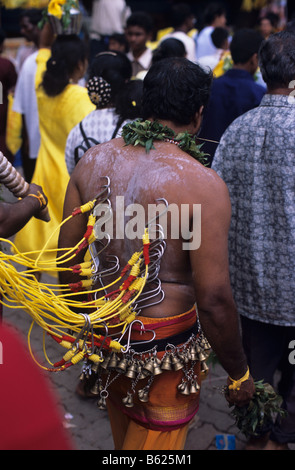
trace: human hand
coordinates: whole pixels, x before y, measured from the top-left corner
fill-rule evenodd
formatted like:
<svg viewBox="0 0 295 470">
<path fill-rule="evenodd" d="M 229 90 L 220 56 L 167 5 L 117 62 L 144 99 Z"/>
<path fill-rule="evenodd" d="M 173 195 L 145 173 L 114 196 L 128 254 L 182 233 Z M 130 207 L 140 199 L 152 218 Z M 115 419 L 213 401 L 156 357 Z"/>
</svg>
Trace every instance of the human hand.
<svg viewBox="0 0 295 470">
<path fill-rule="evenodd" d="M 51 220 L 50 219 L 50 218 L 47 207 L 48 201 L 48 199 L 44 193 L 42 187 L 34 183 L 29 184 L 29 188 L 27 196 L 34 197 L 39 201 L 39 208 L 35 214 L 35 217 L 42 220 L 47 221 Z"/>
<path fill-rule="evenodd" d="M 249 373 L 249 378 L 239 383 L 237 387 L 233 387 L 233 380 L 229 377 L 227 381 L 227 388 L 225 396 L 226 399 L 230 405 L 235 405 L 241 407 L 248 404 L 252 399 L 255 392 L 255 387 L 253 379 Z"/>
</svg>

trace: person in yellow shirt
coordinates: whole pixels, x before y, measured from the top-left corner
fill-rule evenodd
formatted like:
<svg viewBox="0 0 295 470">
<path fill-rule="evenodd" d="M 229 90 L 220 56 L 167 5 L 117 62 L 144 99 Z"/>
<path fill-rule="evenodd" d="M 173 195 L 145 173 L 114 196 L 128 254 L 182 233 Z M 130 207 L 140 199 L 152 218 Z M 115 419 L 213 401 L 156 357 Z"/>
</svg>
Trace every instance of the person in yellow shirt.
<svg viewBox="0 0 295 470">
<path fill-rule="evenodd" d="M 54 233 L 62 219 L 63 202 L 69 177 L 65 161 L 65 147 L 67 137 L 71 129 L 93 110 L 94 106 L 90 100 L 86 89 L 78 84 L 79 80 L 84 76 L 87 65 L 87 52 L 83 43 L 77 35 L 58 35 L 50 48 L 40 48 L 37 57 L 37 69 L 35 83 L 37 97 L 41 142 L 35 170 L 31 181 L 42 186 L 48 198 L 48 207 L 51 220 L 46 224 L 36 219 L 32 219 L 23 230 L 18 233 L 15 240 L 15 244 L 18 250 L 22 252 L 41 250 L 50 238 L 47 248 L 54 250 L 57 246 L 58 230 Z M 50 258 L 55 255 L 51 251 Z"/>
</svg>

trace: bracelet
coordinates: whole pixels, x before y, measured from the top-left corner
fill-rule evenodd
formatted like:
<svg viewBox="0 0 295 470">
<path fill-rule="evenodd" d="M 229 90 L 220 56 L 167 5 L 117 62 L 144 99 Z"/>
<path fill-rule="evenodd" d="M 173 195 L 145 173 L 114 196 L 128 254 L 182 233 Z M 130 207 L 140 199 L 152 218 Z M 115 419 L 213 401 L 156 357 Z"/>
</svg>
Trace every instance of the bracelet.
<svg viewBox="0 0 295 470">
<path fill-rule="evenodd" d="M 247 380 L 248 380 L 250 374 L 249 370 L 249 366 L 244 376 L 241 378 L 237 380 L 235 380 L 230 377 L 228 378 L 231 380 L 232 384 L 231 384 L 227 387 L 231 390 L 240 390 L 240 387 L 242 383 L 243 382 Z"/>
<path fill-rule="evenodd" d="M 36 196 L 36 194 L 31 194 L 33 193 L 28 194 L 27 197 L 29 196 L 37 198 L 40 204 L 40 209 L 44 209 L 47 205 L 47 203 L 44 196 L 43 195 L 39 190 Z"/>
</svg>

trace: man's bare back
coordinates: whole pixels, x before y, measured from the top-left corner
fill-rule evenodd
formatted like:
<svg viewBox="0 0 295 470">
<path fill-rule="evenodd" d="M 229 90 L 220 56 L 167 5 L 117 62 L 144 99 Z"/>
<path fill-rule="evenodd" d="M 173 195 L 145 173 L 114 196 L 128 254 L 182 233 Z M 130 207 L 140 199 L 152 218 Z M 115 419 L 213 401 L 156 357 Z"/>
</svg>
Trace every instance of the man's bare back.
<svg viewBox="0 0 295 470">
<path fill-rule="evenodd" d="M 134 252 L 139 249 L 143 233 L 139 233 L 140 238 L 132 239 L 124 232 L 124 239 L 118 239 L 116 221 L 121 218 L 123 214 L 117 214 L 117 210 L 122 210 L 121 202 L 124 201 L 124 211 L 133 204 L 139 205 L 143 208 L 145 216 L 144 224 L 149 223 L 149 215 L 153 206 L 163 210 L 164 205 L 157 200 L 165 199 L 176 215 L 175 208 L 179 208 L 179 217 L 175 217 L 168 211 L 164 220 L 167 221 L 166 234 L 166 248 L 160 264 L 161 268 L 158 277 L 161 281 L 164 297 L 160 303 L 156 303 L 161 297 L 160 293 L 153 301 L 154 305 L 143 309 L 143 316 L 161 317 L 177 315 L 190 309 L 196 300 L 190 263 L 190 249 L 183 250 L 183 244 L 190 241 L 182 238 L 184 227 L 190 228 L 196 238 L 201 228 L 198 220 L 193 220 L 193 206 L 199 205 L 200 211 L 203 203 L 207 205 L 206 199 L 220 190 L 226 195 L 226 188 L 216 174 L 202 165 L 180 149 L 174 144 L 163 142 L 156 142 L 153 149 L 148 153 L 141 147 L 126 146 L 123 140 L 119 138 L 90 149 L 77 166 L 72 176 L 72 184 L 76 186 L 81 198 L 79 205 L 93 199 L 100 192 L 106 176 L 110 179 L 110 200 L 113 212 L 111 241 L 104 253 L 118 256 L 122 269 Z M 78 201 L 73 201 L 70 211 L 76 206 Z M 130 217 L 125 215 L 125 227 Z M 179 233 L 179 238 L 173 239 L 175 233 Z M 120 200 L 120 207 L 117 208 L 118 196 Z"/>
</svg>

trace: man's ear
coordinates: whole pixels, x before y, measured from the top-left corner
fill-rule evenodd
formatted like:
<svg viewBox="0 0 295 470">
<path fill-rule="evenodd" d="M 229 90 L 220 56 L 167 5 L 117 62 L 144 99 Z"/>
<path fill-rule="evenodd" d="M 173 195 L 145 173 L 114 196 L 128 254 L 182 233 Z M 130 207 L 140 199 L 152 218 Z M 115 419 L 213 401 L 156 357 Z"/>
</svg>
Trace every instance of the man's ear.
<svg viewBox="0 0 295 470">
<path fill-rule="evenodd" d="M 204 108 L 203 104 L 195 114 L 193 123 L 196 129 L 198 130 L 200 128 L 203 116 Z"/>
</svg>

